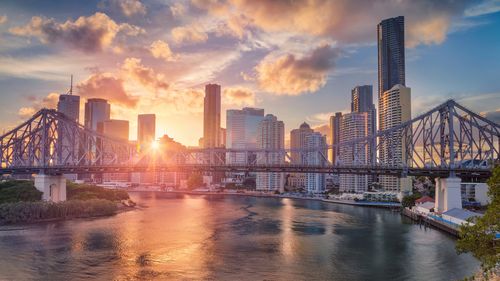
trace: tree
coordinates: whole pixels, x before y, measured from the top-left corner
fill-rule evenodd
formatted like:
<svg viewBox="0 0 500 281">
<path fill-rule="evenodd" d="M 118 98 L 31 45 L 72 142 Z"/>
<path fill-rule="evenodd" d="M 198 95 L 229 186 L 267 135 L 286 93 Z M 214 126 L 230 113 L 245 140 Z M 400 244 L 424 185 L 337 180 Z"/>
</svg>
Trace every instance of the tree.
<svg viewBox="0 0 500 281">
<path fill-rule="evenodd" d="M 471 252 L 474 257 L 481 261 L 484 270 L 488 270 L 500 265 L 500 240 L 496 237 L 500 232 L 500 165 L 494 168 L 492 175 L 487 182 L 489 188 L 488 195 L 491 201 L 483 217 L 474 217 L 471 221 L 475 225 L 461 225 L 459 233 L 459 240 L 457 241 L 456 248 L 459 253 Z"/>
<path fill-rule="evenodd" d="M 402 205 L 403 207 L 407 207 L 411 208 L 411 207 L 415 206 L 415 201 L 420 198 L 421 198 L 421 195 L 417 193 L 415 194 L 409 195 L 404 197 L 402 200 Z"/>
<path fill-rule="evenodd" d="M 199 187 L 203 186 L 203 178 L 201 175 L 201 174 L 196 173 L 192 173 L 188 179 L 187 184 L 188 189 L 192 190 Z"/>
</svg>

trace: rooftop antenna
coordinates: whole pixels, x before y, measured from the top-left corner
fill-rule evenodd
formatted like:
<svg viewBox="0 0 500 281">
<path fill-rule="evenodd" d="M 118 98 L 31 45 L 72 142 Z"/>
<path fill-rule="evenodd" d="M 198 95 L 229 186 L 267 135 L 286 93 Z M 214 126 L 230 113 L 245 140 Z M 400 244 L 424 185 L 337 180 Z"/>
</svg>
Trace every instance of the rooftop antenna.
<svg viewBox="0 0 500 281">
<path fill-rule="evenodd" d="M 72 95 L 73 81 L 73 75 L 71 75 L 71 80 L 70 84 L 69 95 Z"/>
</svg>

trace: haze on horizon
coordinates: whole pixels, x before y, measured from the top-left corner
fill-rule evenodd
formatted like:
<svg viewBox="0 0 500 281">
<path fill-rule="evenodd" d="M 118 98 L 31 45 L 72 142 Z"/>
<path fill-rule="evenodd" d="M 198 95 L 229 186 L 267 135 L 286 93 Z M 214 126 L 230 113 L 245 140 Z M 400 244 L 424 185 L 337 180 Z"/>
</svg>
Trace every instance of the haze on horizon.
<svg viewBox="0 0 500 281">
<path fill-rule="evenodd" d="M 58 95 L 67 92 L 71 73 L 75 80 L 74 93 L 86 98 L 99 97 L 108 99 L 112 105 L 112 119 L 130 119 L 130 139 L 136 139 L 137 113 L 153 113 L 157 114 L 157 135 L 167 134 L 186 145 L 197 145 L 203 126 L 203 88 L 206 83 L 222 84 L 222 126 L 225 127 L 225 109 L 249 106 L 263 108 L 285 122 L 286 135 L 305 121 L 320 130 L 327 124 L 329 116 L 338 111 L 347 111 L 350 106 L 350 90 L 357 85 L 371 84 L 377 88 L 377 62 L 376 25 L 384 18 L 405 15 L 406 41 L 406 85 L 412 88 L 412 114 L 417 115 L 450 98 L 500 123 L 500 1 L 394 1 L 390 0 L 364 1 L 331 1 L 327 0 L 299 1 L 218 0 L 208 1 L 112 0 L 62 1 L 9 0 L 0 2 L 0 128 L 8 130 L 43 107 L 55 108 Z"/>
</svg>

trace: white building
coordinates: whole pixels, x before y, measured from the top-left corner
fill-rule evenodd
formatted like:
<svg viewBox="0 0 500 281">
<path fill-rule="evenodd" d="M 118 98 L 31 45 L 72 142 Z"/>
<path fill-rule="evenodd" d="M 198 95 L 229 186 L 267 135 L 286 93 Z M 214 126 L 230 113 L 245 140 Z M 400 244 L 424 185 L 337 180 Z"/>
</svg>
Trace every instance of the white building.
<svg viewBox="0 0 500 281">
<path fill-rule="evenodd" d="M 314 132 L 306 136 L 306 149 L 312 149 L 306 153 L 307 155 L 306 159 L 307 161 L 307 165 L 327 165 L 327 160 L 326 137 L 322 135 L 318 132 Z M 325 174 L 319 173 L 307 173 L 306 178 L 306 188 L 308 193 L 312 193 L 314 194 L 321 193 L 325 191 Z M 322 149 L 323 146 L 326 149 Z"/>
<path fill-rule="evenodd" d="M 279 121 L 276 116 L 268 113 L 260 123 L 258 133 L 258 148 L 263 149 L 268 149 L 273 150 L 284 149 L 284 125 L 283 121 Z M 283 192 L 284 184 L 284 177 L 283 173 L 271 172 L 267 173 L 257 173 L 256 182 L 256 189 L 264 191 L 278 191 Z M 256 163 L 265 165 L 274 164 L 284 164 L 284 154 L 273 152 L 259 152 Z"/>
<path fill-rule="evenodd" d="M 392 128 L 402 123 L 411 119 L 411 89 L 402 85 L 398 84 L 380 95 L 379 100 L 379 130 L 384 130 Z M 405 152 L 405 145 L 401 131 L 395 131 L 389 138 L 382 142 L 380 146 L 379 157 L 382 164 L 398 165 L 403 162 Z M 395 191 L 405 193 L 411 192 L 411 177 L 401 178 L 383 175 L 379 177 L 379 181 L 383 188 L 388 191 Z"/>
<path fill-rule="evenodd" d="M 340 142 L 347 142 L 358 138 L 362 138 L 367 136 L 371 133 L 372 127 L 371 123 L 372 119 L 370 113 L 366 112 L 351 112 L 353 113 L 344 114 L 342 117 L 340 132 Z M 351 146 L 343 145 L 339 150 L 339 159 L 343 165 L 350 165 L 354 166 L 359 165 L 366 165 L 371 163 L 371 146 L 364 143 L 356 143 Z M 339 188 L 340 192 L 349 192 L 362 193 L 368 191 L 369 179 L 369 175 L 341 174 Z"/>
</svg>

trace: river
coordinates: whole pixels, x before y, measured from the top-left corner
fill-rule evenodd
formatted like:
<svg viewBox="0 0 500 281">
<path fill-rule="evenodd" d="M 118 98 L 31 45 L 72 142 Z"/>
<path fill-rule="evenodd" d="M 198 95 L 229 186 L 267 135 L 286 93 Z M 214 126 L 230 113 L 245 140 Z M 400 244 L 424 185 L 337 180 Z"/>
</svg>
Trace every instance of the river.
<svg viewBox="0 0 500 281">
<path fill-rule="evenodd" d="M 473 274 L 480 264 L 471 255 L 456 255 L 454 238 L 437 230 L 423 228 L 389 210 L 302 200 L 246 197 L 226 195 L 202 196 L 144 192 L 131 194 L 132 199 L 138 203 L 139 209 L 121 213 L 113 217 L 0 227 L 0 280 L 83 280 L 87 279 L 110 280 L 360 280 L 457 280 Z"/>
</svg>

